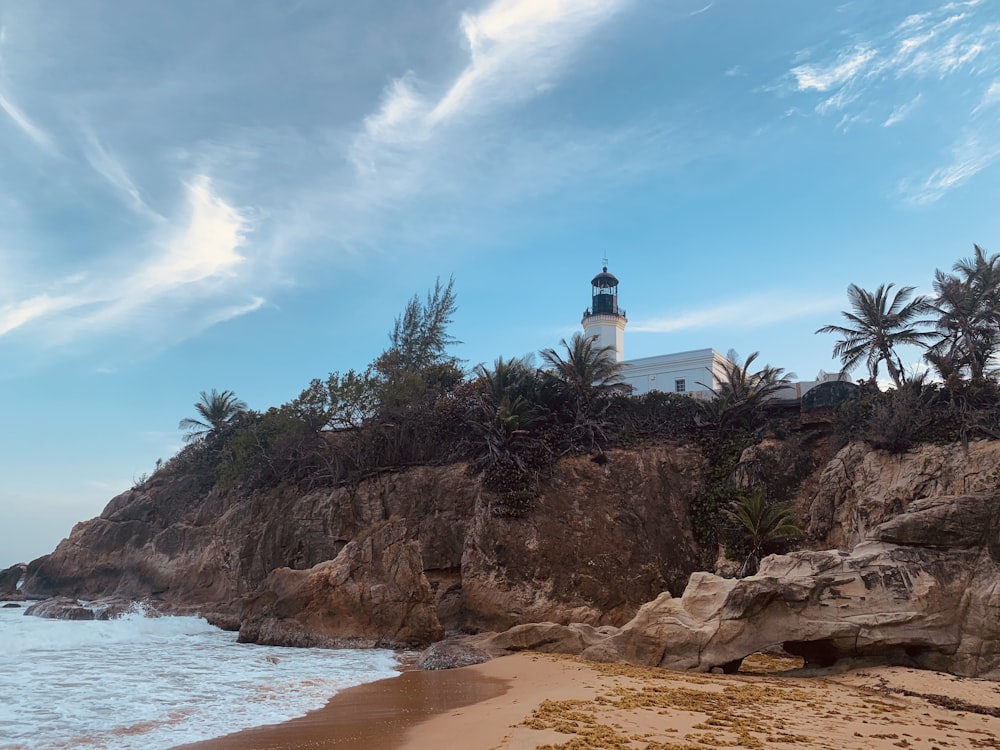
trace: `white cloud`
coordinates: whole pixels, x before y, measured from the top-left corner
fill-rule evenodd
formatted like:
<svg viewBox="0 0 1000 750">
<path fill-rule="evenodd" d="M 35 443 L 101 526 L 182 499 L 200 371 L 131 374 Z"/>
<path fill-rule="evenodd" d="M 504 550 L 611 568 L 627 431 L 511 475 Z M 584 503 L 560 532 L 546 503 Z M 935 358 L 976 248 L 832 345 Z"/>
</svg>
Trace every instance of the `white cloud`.
<svg viewBox="0 0 1000 750">
<path fill-rule="evenodd" d="M 465 67 L 437 98 L 420 92 L 412 71 L 396 79 L 386 88 L 379 110 L 365 119 L 362 130 L 349 146 L 350 159 L 362 176 L 378 174 L 382 161 L 398 159 L 400 150 L 417 147 L 447 127 L 537 97 L 549 89 L 587 34 L 621 10 L 630 0 L 496 0 L 479 13 L 462 15 L 461 26 L 469 51 L 469 58 Z"/>
<path fill-rule="evenodd" d="M 991 84 L 984 93 L 980 101 L 972 111 L 973 114 L 1000 103 L 1000 81 L 996 81 Z"/>
<path fill-rule="evenodd" d="M 804 65 L 793 68 L 790 73 L 795 77 L 797 89 L 801 91 L 814 90 L 824 92 L 848 82 L 863 72 L 868 65 L 876 57 L 876 50 L 862 46 L 841 53 L 836 61 L 827 65 Z"/>
<path fill-rule="evenodd" d="M 913 99 L 908 102 L 898 106 L 894 110 L 882 124 L 883 127 L 891 127 L 898 124 L 906 119 L 917 107 L 921 102 L 923 98 L 923 94 L 917 94 Z"/>
<path fill-rule="evenodd" d="M 41 342 L 49 345 L 82 338 L 91 338 L 114 331 L 141 325 L 168 330 L 173 340 L 191 335 L 208 326 L 261 308 L 264 298 L 252 297 L 250 302 L 232 302 L 239 270 L 248 260 L 238 252 L 252 226 L 246 215 L 216 195 L 209 179 L 201 175 L 185 186 L 189 212 L 175 228 L 168 227 L 159 242 L 154 237 L 147 243 L 157 249 L 151 256 L 117 274 L 75 274 L 50 282 L 46 291 L 0 308 L 0 336 L 33 325 Z"/>
<path fill-rule="evenodd" d="M 973 135 L 968 137 L 953 148 L 951 161 L 945 166 L 935 169 L 929 176 L 915 184 L 904 181 L 901 185 L 901 190 L 911 204 L 924 205 L 937 201 L 950 191 L 966 183 L 977 174 L 987 168 L 1000 157 L 1000 142 L 993 137 L 984 137 Z"/>
<path fill-rule="evenodd" d="M 38 147 L 53 155 L 57 150 L 51 137 L 31 120 L 9 97 L 0 90 L 0 107 L 26 136 L 27 135 Z"/>
<path fill-rule="evenodd" d="M 231 275 L 245 259 L 237 251 L 250 227 L 250 222 L 245 216 L 214 193 L 209 179 L 202 174 L 186 186 L 190 209 L 190 221 L 167 242 L 165 255 L 141 269 L 131 281 L 144 292 L 159 290 L 200 282 L 213 277 Z"/>
<path fill-rule="evenodd" d="M 86 158 L 91 167 L 99 174 L 120 194 L 125 198 L 125 202 L 140 213 L 158 220 L 164 219 L 149 207 L 144 200 L 138 188 L 119 159 L 102 143 L 92 131 L 86 129 L 85 133 L 86 147 Z"/>
<path fill-rule="evenodd" d="M 706 329 L 723 327 L 748 328 L 757 328 L 821 312 L 837 310 L 841 300 L 837 298 L 798 298 L 783 294 L 755 296 L 677 315 L 630 323 L 629 331 L 635 333 L 666 333 L 691 329 Z"/>
<path fill-rule="evenodd" d="M 20 327 L 53 314 L 74 308 L 81 304 L 82 300 L 69 295 L 53 297 L 46 293 L 22 300 L 22 301 L 0 307 L 0 337 Z"/>
</svg>

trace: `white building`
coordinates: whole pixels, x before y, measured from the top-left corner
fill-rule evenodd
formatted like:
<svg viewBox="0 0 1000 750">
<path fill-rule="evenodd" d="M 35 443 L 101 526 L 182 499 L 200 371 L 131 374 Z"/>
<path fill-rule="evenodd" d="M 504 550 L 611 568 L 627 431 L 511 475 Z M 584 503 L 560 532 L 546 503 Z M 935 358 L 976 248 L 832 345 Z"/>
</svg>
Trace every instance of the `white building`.
<svg viewBox="0 0 1000 750">
<path fill-rule="evenodd" d="M 622 362 L 624 381 L 633 388 L 632 395 L 640 395 L 656 390 L 666 393 L 682 393 L 698 399 L 712 398 L 711 388 L 716 388 L 725 377 L 726 367 L 733 364 L 725 356 L 710 348 L 661 355 L 631 360 L 624 360 L 624 331 L 628 321 L 625 312 L 618 304 L 618 279 L 605 268 L 592 279 L 592 306 L 583 313 L 582 323 L 585 333 L 596 337 L 598 347 L 613 347 L 616 361 Z M 842 375 L 826 375 L 817 380 L 791 383 L 774 395 L 777 400 L 800 399 L 802 394 L 822 382 L 841 379 Z"/>
</svg>

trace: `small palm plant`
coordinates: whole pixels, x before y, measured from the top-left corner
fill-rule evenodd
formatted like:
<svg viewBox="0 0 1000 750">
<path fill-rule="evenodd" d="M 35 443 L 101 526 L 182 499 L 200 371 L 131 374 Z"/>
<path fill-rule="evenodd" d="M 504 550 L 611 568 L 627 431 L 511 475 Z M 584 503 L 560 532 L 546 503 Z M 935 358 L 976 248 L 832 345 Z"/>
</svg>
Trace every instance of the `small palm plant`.
<svg viewBox="0 0 1000 750">
<path fill-rule="evenodd" d="M 183 438 L 187 442 L 194 441 L 216 433 L 225 426 L 231 424 L 247 411 L 247 404 L 238 398 L 232 391 L 226 390 L 219 392 L 213 388 L 210 393 L 200 391 L 200 400 L 193 405 L 201 418 L 186 418 L 180 421 L 179 428 L 187 431 Z"/>
<path fill-rule="evenodd" d="M 765 551 L 769 548 L 802 535 L 803 531 L 797 520 L 793 504 L 786 502 L 769 502 L 760 490 L 748 491 L 722 510 L 727 519 L 735 525 L 747 547 L 747 554 L 739 573 L 740 577 L 755 574 L 759 568 L 760 563 Z"/>
</svg>

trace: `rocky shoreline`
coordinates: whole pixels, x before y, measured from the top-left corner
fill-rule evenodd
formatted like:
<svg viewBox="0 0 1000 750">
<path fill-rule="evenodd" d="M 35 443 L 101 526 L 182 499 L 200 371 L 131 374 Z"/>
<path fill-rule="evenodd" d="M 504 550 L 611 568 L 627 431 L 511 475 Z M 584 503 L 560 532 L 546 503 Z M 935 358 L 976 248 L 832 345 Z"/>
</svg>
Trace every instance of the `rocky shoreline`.
<svg viewBox="0 0 1000 750">
<path fill-rule="evenodd" d="M 852 549 L 814 549 L 766 558 L 757 575 L 735 580 L 689 569 L 687 586 L 671 594 L 663 571 L 691 568 L 699 557 L 682 501 L 697 487 L 698 455 L 675 446 L 612 454 L 604 465 L 581 458 L 567 460 L 529 518 L 500 518 L 488 513 L 489 498 L 459 467 L 421 468 L 347 491 L 327 491 L 322 511 L 316 494 L 293 498 L 297 512 L 260 512 L 260 498 L 222 498 L 213 491 L 200 503 L 180 503 L 175 482 L 117 497 L 100 518 L 79 525 L 52 555 L 29 564 L 23 591 L 32 596 L 61 593 L 66 617 L 78 599 L 146 599 L 164 612 L 205 615 L 215 624 L 240 632 L 240 641 L 293 646 L 415 648 L 433 644 L 422 666 L 458 666 L 521 650 L 578 654 L 592 660 L 700 671 L 735 671 L 746 655 L 779 648 L 819 666 L 859 658 L 1000 679 L 1000 626 L 993 614 L 1000 603 L 1000 500 L 995 467 L 1000 464 L 1000 441 L 980 441 L 967 448 L 929 446 L 899 457 L 848 446 L 815 472 L 812 489 L 798 502 L 816 543 L 852 540 Z M 318 533 L 295 536 L 280 549 L 300 564 L 263 567 L 278 553 L 274 541 L 322 517 L 329 524 L 364 528 L 325 552 Z M 634 549 L 623 541 L 630 533 L 641 535 Z M 770 448 L 766 443 L 752 449 L 757 457 Z M 312 555 L 333 556 L 306 566 Z M 245 576 L 259 568 L 253 588 Z M 656 575 L 649 566 L 656 560 L 664 564 Z M 204 504 L 225 512 L 211 517 Z M 239 531 L 241 542 L 224 543 Z"/>
</svg>

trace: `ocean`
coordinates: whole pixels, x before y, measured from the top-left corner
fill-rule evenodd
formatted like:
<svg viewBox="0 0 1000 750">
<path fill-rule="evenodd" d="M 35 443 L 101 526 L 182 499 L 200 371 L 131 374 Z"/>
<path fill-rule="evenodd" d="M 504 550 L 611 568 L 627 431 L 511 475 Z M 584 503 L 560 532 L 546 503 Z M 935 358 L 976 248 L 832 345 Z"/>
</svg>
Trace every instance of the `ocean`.
<svg viewBox="0 0 1000 750">
<path fill-rule="evenodd" d="M 0 608 L 0 750 L 98 749 L 103 750 L 165 750 L 181 744 L 218 737 L 241 729 L 282 722 L 321 707 L 338 691 L 351 686 L 397 675 L 395 653 L 387 650 L 335 650 L 279 648 L 236 643 L 236 633 L 223 631 L 196 617 L 147 617 L 137 612 L 112 621 L 67 621 L 24 616 L 26 602 L 19 608 Z"/>
</svg>

